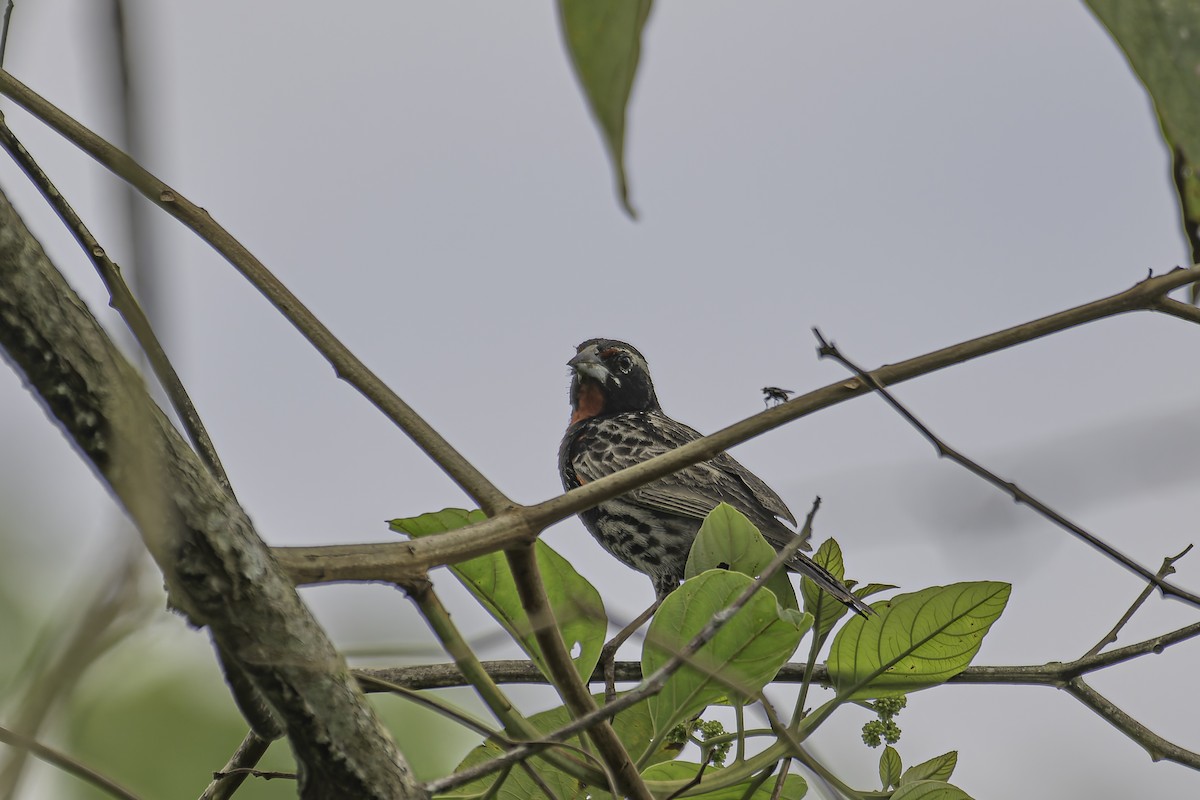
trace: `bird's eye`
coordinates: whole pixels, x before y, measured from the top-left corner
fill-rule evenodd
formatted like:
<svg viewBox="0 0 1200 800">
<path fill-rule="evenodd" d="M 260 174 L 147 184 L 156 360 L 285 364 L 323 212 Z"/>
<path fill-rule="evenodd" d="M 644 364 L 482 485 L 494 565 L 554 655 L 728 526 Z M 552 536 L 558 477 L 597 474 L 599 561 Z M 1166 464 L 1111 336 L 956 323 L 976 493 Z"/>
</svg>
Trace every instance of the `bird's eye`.
<svg viewBox="0 0 1200 800">
<path fill-rule="evenodd" d="M 627 353 L 621 353 L 616 360 L 616 365 L 622 373 L 627 373 L 633 368 L 633 360 Z"/>
</svg>

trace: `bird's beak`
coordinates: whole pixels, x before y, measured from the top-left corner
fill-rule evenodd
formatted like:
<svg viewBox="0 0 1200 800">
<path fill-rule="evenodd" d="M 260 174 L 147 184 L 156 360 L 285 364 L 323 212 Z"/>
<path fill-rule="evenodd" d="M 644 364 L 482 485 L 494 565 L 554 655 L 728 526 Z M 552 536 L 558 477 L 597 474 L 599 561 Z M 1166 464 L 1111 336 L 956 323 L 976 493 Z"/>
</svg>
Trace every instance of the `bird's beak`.
<svg viewBox="0 0 1200 800">
<path fill-rule="evenodd" d="M 600 359 L 594 345 L 583 350 L 566 363 L 581 378 L 591 378 L 603 386 L 607 381 L 611 380 L 619 386 L 620 382 L 608 369 Z"/>
</svg>

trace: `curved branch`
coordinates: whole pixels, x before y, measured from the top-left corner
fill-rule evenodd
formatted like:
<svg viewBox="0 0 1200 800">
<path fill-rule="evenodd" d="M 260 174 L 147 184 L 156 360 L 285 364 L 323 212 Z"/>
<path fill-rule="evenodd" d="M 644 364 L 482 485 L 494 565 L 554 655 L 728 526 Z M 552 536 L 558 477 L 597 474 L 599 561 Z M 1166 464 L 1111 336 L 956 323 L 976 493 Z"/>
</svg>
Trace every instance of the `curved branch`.
<svg viewBox="0 0 1200 800">
<path fill-rule="evenodd" d="M 1014 482 L 1006 480 L 956 449 L 949 446 L 903 404 L 895 396 L 875 374 L 868 372 L 845 356 L 832 342 L 827 341 L 817 328 L 813 331 L 819 343 L 818 352 L 819 358 L 830 358 L 841 364 L 861 381 L 868 385 L 935 448 L 938 456 L 947 458 L 978 477 L 1007 493 L 1014 501 L 1025 505 L 1046 519 L 1059 526 L 1129 571 L 1141 577 L 1157 588 L 1167 597 L 1174 597 L 1200 609 L 1200 596 L 1182 589 L 1165 580 L 1165 575 L 1154 572 L 1072 521 L 1025 490 Z"/>
<path fill-rule="evenodd" d="M 7 96 L 138 190 L 152 202 L 180 221 L 216 250 L 260 291 L 333 366 L 337 375 L 356 389 L 399 427 L 469 495 L 490 515 L 515 505 L 360 360 L 247 249 L 204 210 L 164 183 L 122 151 L 96 134 L 18 81 L 8 71 L 0 70 L 0 94 Z"/>
<path fill-rule="evenodd" d="M 121 315 L 144 353 L 197 451 L 210 471 L 226 491 L 234 492 L 214 446 L 189 395 L 144 312 L 123 278 L 120 269 L 110 258 L 76 212 L 13 133 L 0 113 L 0 144 L 27 175 L 67 227 L 94 265 L 110 296 L 111 304 Z"/>
<path fill-rule="evenodd" d="M 688 466 L 709 459 L 726 450 L 794 420 L 872 391 L 871 387 L 856 377 L 807 393 L 681 447 L 538 504 L 503 513 L 482 522 L 420 540 L 392 543 L 276 548 L 274 552 L 297 584 L 383 580 L 402 584 L 422 577 L 429 569 L 532 541 L 542 529 L 587 508 Z M 1191 267 L 1144 279 L 1127 290 L 1102 299 L 878 369 L 872 372 L 882 384 L 893 385 L 1086 323 L 1132 311 L 1155 309 L 1166 293 L 1200 279 L 1200 267 Z"/>
</svg>

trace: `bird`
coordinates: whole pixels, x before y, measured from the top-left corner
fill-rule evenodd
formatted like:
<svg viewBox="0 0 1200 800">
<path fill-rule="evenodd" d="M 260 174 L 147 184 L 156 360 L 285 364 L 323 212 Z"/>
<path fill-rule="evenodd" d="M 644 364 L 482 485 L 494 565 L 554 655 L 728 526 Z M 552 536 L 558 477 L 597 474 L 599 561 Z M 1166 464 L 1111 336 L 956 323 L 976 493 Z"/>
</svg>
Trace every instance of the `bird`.
<svg viewBox="0 0 1200 800">
<path fill-rule="evenodd" d="M 725 452 L 710 460 L 701 462 L 606 501 L 579 514 L 584 526 L 604 548 L 629 567 L 650 577 L 659 604 L 681 583 L 690 548 L 705 517 L 722 501 L 734 507 L 758 527 L 764 538 L 777 550 L 800 535 L 783 521 L 796 525 L 795 517 L 774 490 Z M 660 406 L 645 357 L 634 346 L 616 339 L 597 338 L 584 341 L 567 364 L 571 372 L 570 397 L 572 414 L 559 449 L 559 466 L 564 488 L 570 490 L 703 437 L 698 431 L 667 416 Z M 861 615 L 869 615 L 872 610 L 828 571 L 798 551 L 784 565 L 791 571 L 800 573 Z"/>
</svg>

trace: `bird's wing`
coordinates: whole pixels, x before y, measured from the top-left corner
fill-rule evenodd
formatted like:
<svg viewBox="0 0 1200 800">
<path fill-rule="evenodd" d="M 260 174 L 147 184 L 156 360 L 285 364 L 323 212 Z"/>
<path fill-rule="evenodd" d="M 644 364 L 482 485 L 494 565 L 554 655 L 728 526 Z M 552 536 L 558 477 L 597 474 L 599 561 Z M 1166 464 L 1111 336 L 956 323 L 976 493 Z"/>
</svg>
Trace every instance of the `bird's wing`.
<svg viewBox="0 0 1200 800">
<path fill-rule="evenodd" d="M 775 492 L 729 455 L 723 453 L 710 461 L 698 463 L 628 493 L 625 497 L 648 508 L 680 516 L 703 519 L 722 501 L 744 513 L 777 548 L 796 535 L 779 518 L 795 523 L 795 518 Z M 600 421 L 592 445 L 577 448 L 571 464 L 584 480 L 593 480 L 661 454 L 702 437 L 697 431 L 658 412 L 643 412 L 621 415 Z"/>
</svg>

